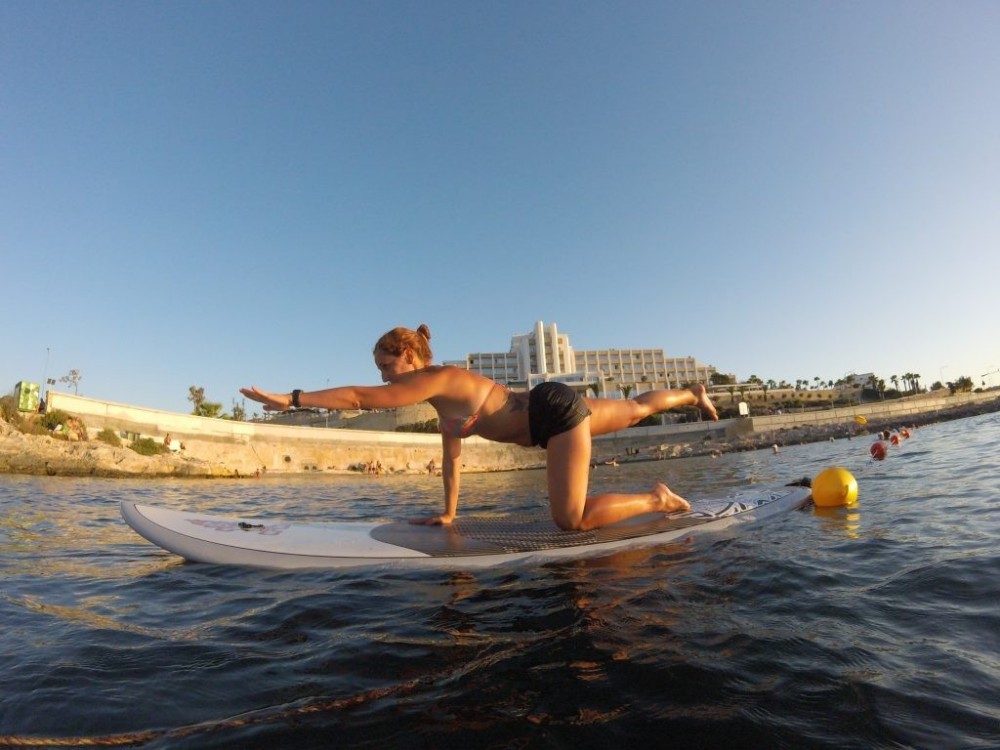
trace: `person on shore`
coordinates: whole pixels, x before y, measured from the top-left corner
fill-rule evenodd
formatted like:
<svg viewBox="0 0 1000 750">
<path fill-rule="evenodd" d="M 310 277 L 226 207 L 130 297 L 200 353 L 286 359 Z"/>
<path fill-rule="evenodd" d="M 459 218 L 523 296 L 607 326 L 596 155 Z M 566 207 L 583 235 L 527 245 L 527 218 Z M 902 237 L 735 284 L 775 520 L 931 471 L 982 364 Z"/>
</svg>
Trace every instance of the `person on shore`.
<svg viewBox="0 0 1000 750">
<path fill-rule="evenodd" d="M 545 448 L 550 512 L 556 525 L 563 530 L 589 530 L 645 513 L 689 510 L 689 503 L 660 482 L 648 492 L 636 494 L 610 493 L 587 496 L 593 436 L 622 430 L 653 414 L 683 406 L 696 406 L 712 421 L 719 418 L 703 384 L 687 389 L 648 391 L 632 399 L 585 398 L 561 382 L 543 382 L 527 393 L 518 393 L 482 375 L 458 367 L 431 365 L 430 329 L 422 323 L 416 331 L 399 326 L 383 335 L 374 346 L 374 360 L 385 386 L 346 386 L 308 392 L 270 393 L 255 386 L 241 389 L 243 395 L 264 405 L 265 411 L 285 411 L 294 406 L 335 410 L 395 408 L 427 402 L 437 411 L 443 446 L 444 513 L 411 522 L 432 525 L 450 524 L 457 516 L 462 439 L 474 435 L 498 442 Z"/>
</svg>

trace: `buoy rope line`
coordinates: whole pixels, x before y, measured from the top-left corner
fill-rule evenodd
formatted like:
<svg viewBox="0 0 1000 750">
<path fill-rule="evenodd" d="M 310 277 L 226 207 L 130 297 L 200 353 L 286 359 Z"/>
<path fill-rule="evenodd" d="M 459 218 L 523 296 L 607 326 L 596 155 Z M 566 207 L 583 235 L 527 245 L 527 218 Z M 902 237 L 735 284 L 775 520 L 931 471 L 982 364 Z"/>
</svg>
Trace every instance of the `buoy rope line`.
<svg viewBox="0 0 1000 750">
<path fill-rule="evenodd" d="M 811 480 L 812 500 L 817 507 L 835 507 L 852 506 L 857 502 L 859 489 L 856 477 L 847 469 L 840 466 L 830 466 L 819 473 Z M 896 432 L 890 433 L 886 431 L 879 432 L 876 441 L 869 447 L 869 458 L 857 473 L 862 474 L 876 463 L 880 463 L 888 457 L 889 445 L 897 446 L 910 437 L 910 430 L 903 428 Z"/>
</svg>

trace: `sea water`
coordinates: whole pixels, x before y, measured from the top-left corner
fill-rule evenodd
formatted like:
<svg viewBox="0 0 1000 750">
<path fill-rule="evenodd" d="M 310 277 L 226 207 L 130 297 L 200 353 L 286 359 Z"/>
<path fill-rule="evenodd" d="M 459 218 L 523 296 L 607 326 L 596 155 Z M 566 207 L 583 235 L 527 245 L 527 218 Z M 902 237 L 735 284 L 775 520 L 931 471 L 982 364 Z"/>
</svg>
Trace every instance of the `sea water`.
<svg viewBox="0 0 1000 750">
<path fill-rule="evenodd" d="M 136 536 L 119 518 L 118 501 L 129 500 L 214 512 L 305 519 L 399 519 L 439 511 L 440 478 L 311 476 L 232 481 L 99 480 L 2 476 L 0 487 L 0 746 L 200 748 L 603 748 L 612 747 L 733 748 L 981 748 L 1000 746 L 1000 414 L 921 427 L 882 463 L 869 460 L 870 437 L 705 458 L 596 467 L 590 480 L 594 489 L 641 490 L 660 480 L 692 498 L 721 489 L 794 480 L 837 464 L 859 479 L 860 504 L 848 509 L 798 511 L 721 536 L 577 560 L 476 570 L 416 571 L 403 568 L 284 572 L 185 563 Z M 490 513 L 544 506 L 544 471 L 463 476 L 461 513 Z"/>
</svg>

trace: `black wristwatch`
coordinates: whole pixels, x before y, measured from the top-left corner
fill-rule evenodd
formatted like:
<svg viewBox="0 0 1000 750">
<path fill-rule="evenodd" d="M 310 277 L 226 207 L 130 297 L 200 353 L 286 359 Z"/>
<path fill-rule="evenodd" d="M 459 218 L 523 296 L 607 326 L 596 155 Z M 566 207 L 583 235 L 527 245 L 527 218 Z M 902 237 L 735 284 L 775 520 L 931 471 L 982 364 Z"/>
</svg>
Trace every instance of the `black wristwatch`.
<svg viewBox="0 0 1000 750">
<path fill-rule="evenodd" d="M 295 408 L 301 408 L 300 401 L 301 389 L 293 389 L 291 396 L 291 406 Z"/>
</svg>

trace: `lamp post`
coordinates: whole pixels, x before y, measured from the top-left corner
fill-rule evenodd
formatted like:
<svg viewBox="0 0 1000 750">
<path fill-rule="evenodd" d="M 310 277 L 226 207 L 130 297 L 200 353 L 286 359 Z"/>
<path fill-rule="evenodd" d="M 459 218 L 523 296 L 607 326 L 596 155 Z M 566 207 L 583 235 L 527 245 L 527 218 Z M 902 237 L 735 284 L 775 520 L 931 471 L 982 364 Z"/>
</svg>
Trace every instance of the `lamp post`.
<svg viewBox="0 0 1000 750">
<path fill-rule="evenodd" d="M 45 365 L 43 371 L 43 377 L 41 386 L 42 392 L 42 398 L 44 399 L 45 395 L 47 380 L 47 372 L 49 363 L 50 353 L 50 348 L 46 346 L 46 354 Z"/>
</svg>

